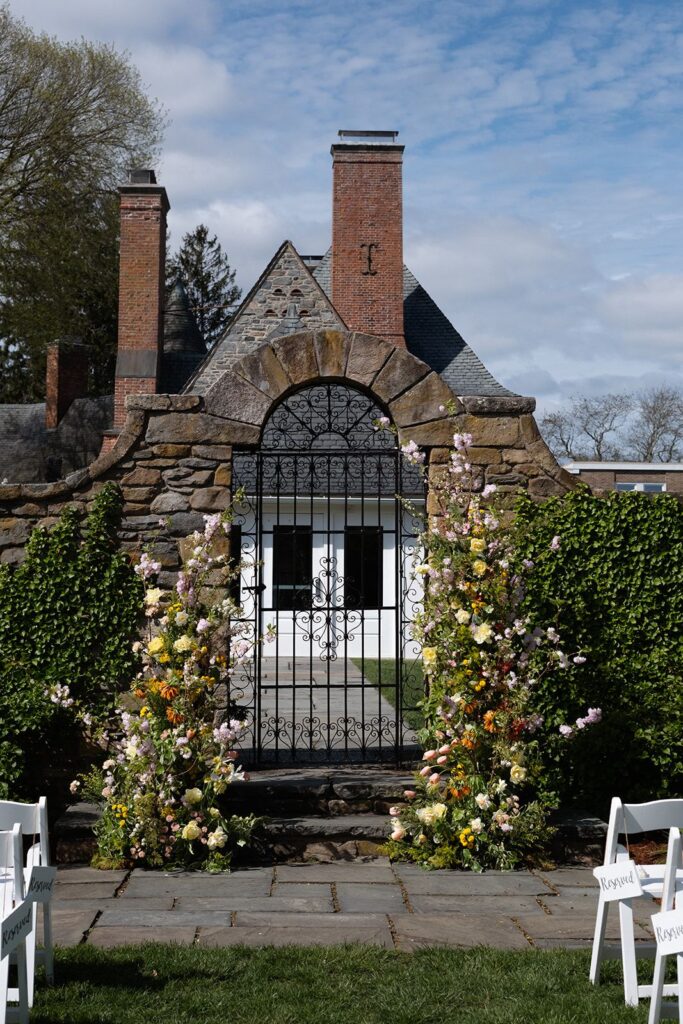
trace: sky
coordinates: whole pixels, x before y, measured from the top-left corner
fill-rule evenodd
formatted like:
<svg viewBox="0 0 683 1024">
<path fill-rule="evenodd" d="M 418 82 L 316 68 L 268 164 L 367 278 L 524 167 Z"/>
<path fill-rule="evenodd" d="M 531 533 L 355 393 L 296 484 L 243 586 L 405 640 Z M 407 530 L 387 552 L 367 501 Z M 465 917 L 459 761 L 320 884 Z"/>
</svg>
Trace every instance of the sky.
<svg viewBox="0 0 683 1024">
<path fill-rule="evenodd" d="M 10 9 L 31 26 L 64 39 L 82 36 L 127 50 L 147 89 L 167 110 L 169 122 L 157 177 L 170 194 L 172 246 L 201 221 L 217 234 L 246 291 L 286 237 L 303 253 L 325 252 L 331 232 L 331 147 L 338 129 L 398 130 L 404 146 L 404 257 L 408 266 L 497 378 L 514 391 L 536 397 L 543 413 L 573 397 L 668 384 L 683 387 L 683 132 L 683 5 L 671 0 L 378 0 L 271 0 L 10 0 Z"/>
</svg>

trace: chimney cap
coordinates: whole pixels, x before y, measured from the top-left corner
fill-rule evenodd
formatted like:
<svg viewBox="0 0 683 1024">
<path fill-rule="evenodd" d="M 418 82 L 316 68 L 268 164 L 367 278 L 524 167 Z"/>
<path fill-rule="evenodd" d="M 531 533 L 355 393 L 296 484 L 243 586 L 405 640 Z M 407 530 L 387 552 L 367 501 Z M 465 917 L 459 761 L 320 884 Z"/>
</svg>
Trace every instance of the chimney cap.
<svg viewBox="0 0 683 1024">
<path fill-rule="evenodd" d="M 338 136 L 341 144 L 353 144 L 361 140 L 366 144 L 379 145 L 395 145 L 400 131 L 353 130 L 338 130 Z"/>
<path fill-rule="evenodd" d="M 149 184 L 153 185 L 157 184 L 155 172 L 153 169 L 131 168 L 128 172 L 128 183 L 131 184 L 142 185 Z"/>
</svg>

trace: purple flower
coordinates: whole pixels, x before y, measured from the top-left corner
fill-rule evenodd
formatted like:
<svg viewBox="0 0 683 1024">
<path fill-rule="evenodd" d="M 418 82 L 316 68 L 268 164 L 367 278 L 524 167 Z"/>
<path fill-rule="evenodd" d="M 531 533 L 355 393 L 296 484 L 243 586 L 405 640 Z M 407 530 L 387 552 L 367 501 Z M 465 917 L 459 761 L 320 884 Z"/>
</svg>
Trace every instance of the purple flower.
<svg viewBox="0 0 683 1024">
<path fill-rule="evenodd" d="M 206 630 L 210 628 L 210 622 L 205 618 L 200 618 L 197 624 L 196 629 L 196 633 L 202 633 L 206 631 Z"/>
<path fill-rule="evenodd" d="M 570 738 L 574 733 L 573 728 L 568 725 L 564 724 L 559 726 L 559 731 L 562 736 L 566 738 Z"/>
</svg>

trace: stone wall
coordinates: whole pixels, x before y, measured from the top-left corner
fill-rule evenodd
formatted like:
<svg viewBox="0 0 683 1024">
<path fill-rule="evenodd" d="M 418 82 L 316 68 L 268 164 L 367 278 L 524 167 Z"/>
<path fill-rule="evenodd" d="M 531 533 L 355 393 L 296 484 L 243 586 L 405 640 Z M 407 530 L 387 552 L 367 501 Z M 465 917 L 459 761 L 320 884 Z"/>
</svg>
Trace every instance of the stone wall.
<svg viewBox="0 0 683 1024">
<path fill-rule="evenodd" d="M 113 449 L 88 466 L 55 483 L 0 485 L 0 562 L 19 563 L 32 525 L 50 525 L 66 505 L 74 505 L 85 514 L 99 488 L 110 479 L 121 485 L 125 501 L 120 543 L 131 552 L 151 544 L 168 575 L 179 565 L 179 541 L 203 524 L 203 514 L 226 509 L 230 500 L 233 446 L 257 446 L 265 420 L 279 400 L 301 386 L 332 378 L 370 392 L 396 423 L 401 443 L 413 440 L 429 451 L 429 480 L 435 484 L 444 473 L 455 423 L 442 409 L 454 400 L 457 410 L 455 429 L 473 433 L 472 462 L 481 468 L 478 483 L 493 482 L 503 491 L 526 487 L 538 499 L 577 487 L 577 480 L 560 468 L 541 439 L 532 416 L 533 399 L 456 397 L 431 368 L 404 350 L 373 336 L 335 331 L 317 331 L 290 335 L 263 346 L 227 371 L 206 395 L 138 395 L 127 398 L 127 419 Z"/>
</svg>

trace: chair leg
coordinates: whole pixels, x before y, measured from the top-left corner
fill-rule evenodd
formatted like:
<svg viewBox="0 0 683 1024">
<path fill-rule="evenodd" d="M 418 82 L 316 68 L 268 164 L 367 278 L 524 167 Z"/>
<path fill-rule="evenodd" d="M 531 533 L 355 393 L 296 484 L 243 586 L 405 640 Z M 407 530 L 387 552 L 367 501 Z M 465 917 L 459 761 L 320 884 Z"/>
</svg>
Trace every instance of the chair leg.
<svg viewBox="0 0 683 1024">
<path fill-rule="evenodd" d="M 630 1006 L 637 1006 L 639 1001 L 638 993 L 637 963 L 636 958 L 632 900 L 619 901 L 620 931 L 625 1003 Z"/>
<path fill-rule="evenodd" d="M 677 990 L 678 1008 L 679 1024 L 683 1024 L 683 954 L 678 954 L 676 959 L 677 963 Z"/>
<path fill-rule="evenodd" d="M 18 999 L 18 1018 L 19 1024 L 29 1024 L 29 1004 L 27 974 L 27 962 L 25 945 L 23 942 L 18 945 L 16 950 L 17 954 Z"/>
<path fill-rule="evenodd" d="M 659 1024 L 661 1016 L 664 983 L 664 979 L 666 968 L 667 958 L 657 952 L 655 960 L 651 997 L 648 1020 L 648 1024 Z"/>
<path fill-rule="evenodd" d="M 54 949 L 52 932 L 51 913 L 51 907 L 50 903 L 42 903 L 43 916 L 44 965 L 47 985 L 54 985 Z"/>
<path fill-rule="evenodd" d="M 29 1009 L 33 1006 L 36 964 L 36 948 L 38 917 L 38 904 L 33 902 L 32 909 L 32 928 L 26 939 L 25 946 L 25 957 L 28 1000 Z"/>
<path fill-rule="evenodd" d="M 609 903 L 600 898 L 599 899 L 594 934 L 589 979 L 592 984 L 597 985 L 600 981 L 600 971 L 603 955 Z"/>
</svg>

